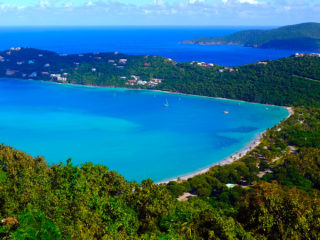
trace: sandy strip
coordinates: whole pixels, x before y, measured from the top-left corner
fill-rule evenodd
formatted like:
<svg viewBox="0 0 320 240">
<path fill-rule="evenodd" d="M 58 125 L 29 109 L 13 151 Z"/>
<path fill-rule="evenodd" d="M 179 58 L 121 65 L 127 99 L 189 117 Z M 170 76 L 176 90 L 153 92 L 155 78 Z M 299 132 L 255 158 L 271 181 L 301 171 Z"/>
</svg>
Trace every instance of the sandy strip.
<svg viewBox="0 0 320 240">
<path fill-rule="evenodd" d="M 217 163 L 216 163 L 209 167 L 199 171 L 192 173 L 184 175 L 183 176 L 170 179 L 159 182 L 156 183 L 159 184 L 166 184 L 170 182 L 171 181 L 186 180 L 195 176 L 208 172 L 212 167 L 220 165 L 221 166 L 233 163 L 233 162 L 238 160 L 244 156 L 255 148 L 260 145 L 261 141 L 264 136 L 266 132 L 266 131 L 260 134 L 244 148 L 240 151 L 236 153 Z M 291 117 L 294 113 L 294 109 L 291 107 L 283 107 L 286 108 L 289 112 L 289 116 L 284 120 L 286 120 Z"/>
</svg>

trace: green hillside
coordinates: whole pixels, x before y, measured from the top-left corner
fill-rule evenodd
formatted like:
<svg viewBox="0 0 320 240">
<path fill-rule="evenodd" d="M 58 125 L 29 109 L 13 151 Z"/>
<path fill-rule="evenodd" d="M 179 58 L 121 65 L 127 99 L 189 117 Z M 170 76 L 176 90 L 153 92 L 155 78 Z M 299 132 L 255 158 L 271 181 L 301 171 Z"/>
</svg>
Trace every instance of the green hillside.
<svg viewBox="0 0 320 240">
<path fill-rule="evenodd" d="M 220 45 L 224 44 L 239 45 L 250 47 L 275 48 L 282 49 L 292 49 L 315 50 L 320 50 L 320 23 L 303 23 L 301 24 L 293 25 L 281 27 L 276 29 L 268 30 L 249 30 L 237 32 L 233 34 L 225 36 L 217 37 L 202 37 L 198 38 L 188 41 L 184 41 L 184 43 L 203 44 L 213 44 Z"/>
<path fill-rule="evenodd" d="M 65 55 L 34 49 L 24 49 L 0 52 L 3 59 L 0 63 L 0 77 L 42 80 L 85 85 L 124 87 L 131 88 L 164 90 L 168 91 L 241 100 L 252 102 L 280 105 L 309 106 L 320 107 L 320 56 L 305 55 L 300 57 L 293 56 L 273 61 L 268 61 L 230 68 L 212 64 L 194 62 L 190 63 L 178 63 L 166 58 L 153 56 L 133 56 L 115 53 L 102 53 L 78 55 L 78 54 Z"/>
</svg>

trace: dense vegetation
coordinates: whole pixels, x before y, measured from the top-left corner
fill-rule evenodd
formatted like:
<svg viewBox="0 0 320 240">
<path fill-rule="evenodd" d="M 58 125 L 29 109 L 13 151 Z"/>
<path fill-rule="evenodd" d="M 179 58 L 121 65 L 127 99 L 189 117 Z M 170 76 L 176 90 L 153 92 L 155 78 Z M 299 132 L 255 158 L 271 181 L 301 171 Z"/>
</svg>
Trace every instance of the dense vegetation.
<svg viewBox="0 0 320 240">
<path fill-rule="evenodd" d="M 216 44 L 220 45 L 224 44 L 241 45 L 252 47 L 270 48 L 283 49 L 296 49 L 311 50 L 316 51 L 320 49 L 320 23 L 304 23 L 301 24 L 286 26 L 275 29 L 269 30 L 249 30 L 237 32 L 233 34 L 225 36 L 217 37 L 201 37 L 188 41 L 184 41 L 184 43 L 201 44 Z"/>
<path fill-rule="evenodd" d="M 34 158 L 22 152 L 5 145 L 0 145 L 0 238 L 5 239 L 167 239 L 313 239 L 320 239 L 320 62 L 320 58 L 311 56 L 293 57 L 233 68 L 194 63 L 178 63 L 161 57 L 143 56 L 127 56 L 113 53 L 60 56 L 54 53 L 30 49 L 0 53 L 4 58 L 0 65 L 0 76 L 52 80 L 49 76 L 53 73 L 67 73 L 69 83 L 88 84 L 103 86 L 124 86 L 126 80 L 122 77 L 138 76 L 142 79 L 162 78 L 163 82 L 154 88 L 210 96 L 217 96 L 259 102 L 296 106 L 294 115 L 266 132 L 259 146 L 240 159 L 229 165 L 212 167 L 208 172 L 186 180 L 157 185 L 149 179 L 139 183 L 126 181 L 123 177 L 104 166 L 88 163 L 75 167 L 69 159 L 67 163 L 49 166 L 42 157 Z M 111 59 L 118 63 L 124 57 L 128 61 L 119 68 L 107 60 Z M 21 60 L 26 63 L 17 65 Z M 131 87 L 148 87 L 135 85 Z M 41 74 L 44 70 L 49 73 Z"/>
</svg>

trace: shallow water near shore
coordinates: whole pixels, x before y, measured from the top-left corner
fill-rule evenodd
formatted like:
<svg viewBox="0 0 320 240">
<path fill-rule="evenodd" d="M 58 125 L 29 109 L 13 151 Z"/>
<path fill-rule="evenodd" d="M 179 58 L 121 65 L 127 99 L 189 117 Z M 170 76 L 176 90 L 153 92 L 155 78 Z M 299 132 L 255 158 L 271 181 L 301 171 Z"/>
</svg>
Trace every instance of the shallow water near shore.
<svg viewBox="0 0 320 240">
<path fill-rule="evenodd" d="M 150 177 L 155 181 L 159 181 L 180 176 L 203 169 L 222 160 L 243 148 L 260 133 L 275 125 L 289 115 L 287 110 L 280 107 L 226 100 L 142 90 L 115 89 L 54 84 L 46 82 L 11 79 L 0 79 L 0 141 L 35 156 L 39 155 L 44 157 L 51 165 L 66 161 L 71 156 L 73 164 L 81 164 L 88 162 L 105 165 L 121 174 L 128 180 L 140 181 Z M 167 100 L 170 107 L 163 107 Z"/>
</svg>

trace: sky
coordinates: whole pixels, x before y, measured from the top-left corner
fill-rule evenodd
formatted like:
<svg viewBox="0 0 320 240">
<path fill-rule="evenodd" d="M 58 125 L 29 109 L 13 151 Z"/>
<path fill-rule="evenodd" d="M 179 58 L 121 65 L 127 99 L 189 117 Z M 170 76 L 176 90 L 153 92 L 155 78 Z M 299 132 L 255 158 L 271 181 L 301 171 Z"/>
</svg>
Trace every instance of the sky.
<svg viewBox="0 0 320 240">
<path fill-rule="evenodd" d="M 138 26 L 143 25 L 178 26 L 182 25 L 189 26 L 276 26 L 306 22 L 320 22 L 320 0 L 0 0 L 0 26 L 46 26 L 50 25 L 57 26 L 114 26 L 123 25 L 127 26 L 132 25 Z"/>
</svg>

